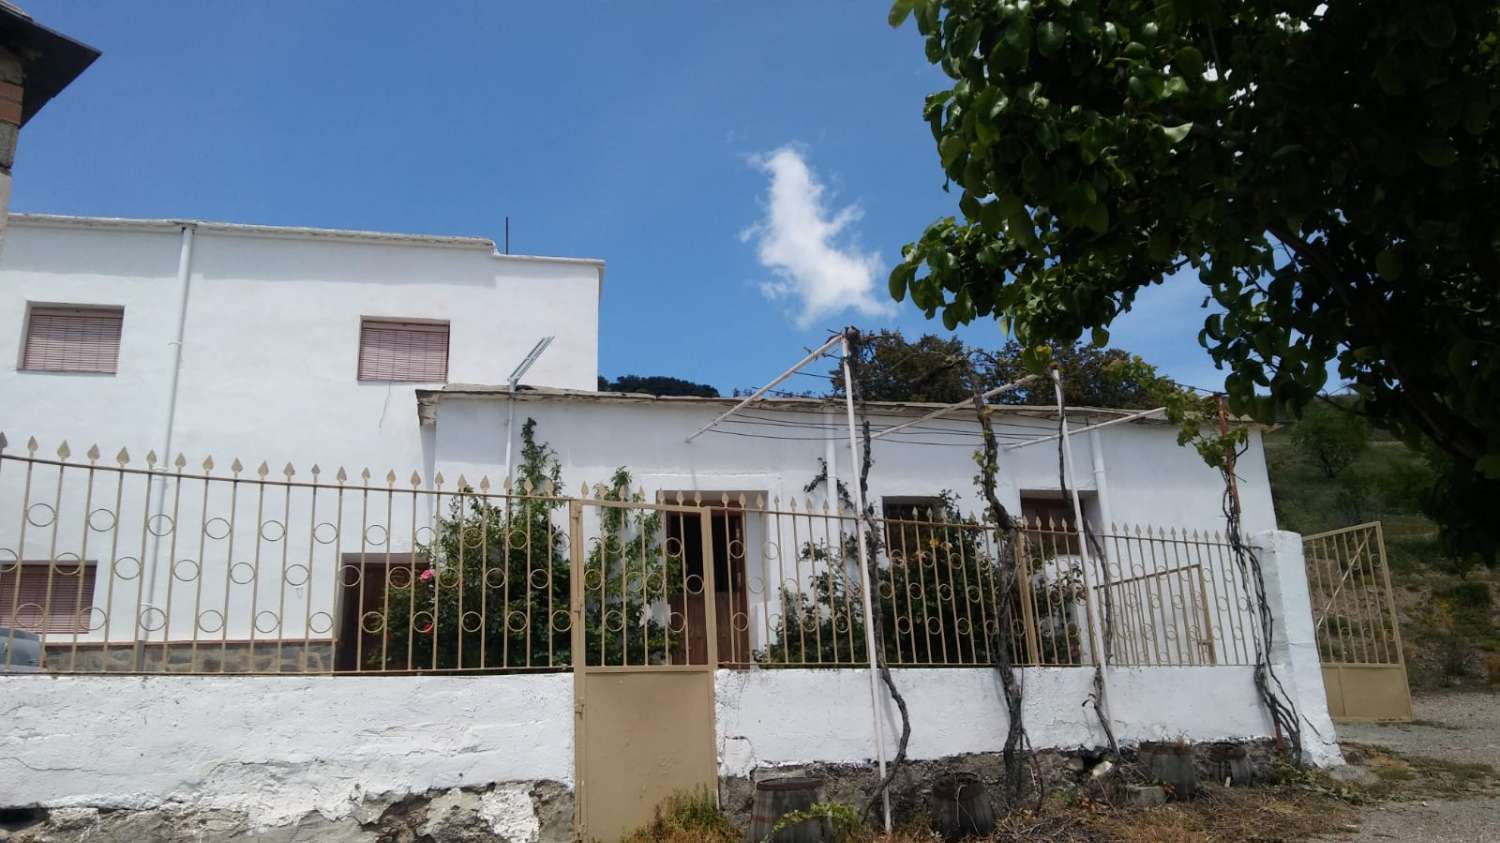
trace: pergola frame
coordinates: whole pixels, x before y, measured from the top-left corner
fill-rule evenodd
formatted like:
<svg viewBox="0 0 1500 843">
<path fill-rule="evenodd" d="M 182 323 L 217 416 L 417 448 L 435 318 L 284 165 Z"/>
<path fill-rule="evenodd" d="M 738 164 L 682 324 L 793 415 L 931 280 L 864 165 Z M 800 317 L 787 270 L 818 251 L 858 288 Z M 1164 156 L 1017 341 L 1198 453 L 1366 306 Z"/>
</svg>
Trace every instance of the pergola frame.
<svg viewBox="0 0 1500 843">
<path fill-rule="evenodd" d="M 850 338 L 851 328 L 834 335 L 781 374 L 688 436 L 685 441 L 689 444 L 764 396 L 774 388 L 839 346 L 842 353 L 841 363 L 851 462 L 857 469 L 859 449 L 850 357 L 852 353 Z M 1091 612 L 1094 587 L 1090 580 L 1087 535 L 1073 469 L 1074 463 L 1060 373 L 1053 367 L 1051 373 L 1060 421 L 1060 432 L 1005 446 L 1006 451 L 1060 439 L 1064 477 L 1069 491 L 1078 534 L 1087 609 Z M 860 561 L 860 577 L 865 626 L 874 739 L 881 782 L 885 780 L 887 764 L 880 713 L 878 676 L 879 668 L 873 620 L 872 589 L 867 566 L 868 548 L 864 528 L 856 529 Z M 1092 635 L 1091 643 L 1100 672 L 1101 694 L 1097 704 L 1101 718 L 1108 722 L 1108 684 L 1103 638 L 1097 624 L 1090 624 Z M 872 441 L 975 405 L 972 400 L 955 402 L 932 411 L 916 419 L 872 433 Z M 982 393 L 979 398 L 984 401 L 1034 383 L 1039 376 L 1031 375 Z M 1156 408 L 1084 427 L 1075 432 L 1085 432 L 1159 413 L 1165 408 Z M 864 490 L 859 482 L 850 483 L 855 507 L 862 519 L 865 512 Z M 892 829 L 889 793 L 882 791 L 884 826 L 888 834 Z"/>
</svg>

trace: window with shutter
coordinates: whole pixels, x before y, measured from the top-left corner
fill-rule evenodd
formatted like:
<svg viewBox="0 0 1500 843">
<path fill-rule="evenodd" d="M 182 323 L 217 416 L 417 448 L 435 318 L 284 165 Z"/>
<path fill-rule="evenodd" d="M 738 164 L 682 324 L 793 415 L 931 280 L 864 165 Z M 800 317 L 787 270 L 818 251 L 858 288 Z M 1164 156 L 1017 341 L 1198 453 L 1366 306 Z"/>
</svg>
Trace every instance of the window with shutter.
<svg viewBox="0 0 1500 843">
<path fill-rule="evenodd" d="M 358 376 L 360 381 L 447 382 L 449 327 L 447 323 L 408 322 L 392 320 L 364 319 L 361 325 Z"/>
<path fill-rule="evenodd" d="M 42 562 L 10 566 L 0 573 L 0 626 L 47 634 L 88 632 L 89 612 L 93 604 L 96 568 L 92 563 L 59 562 L 54 565 Z"/>
<path fill-rule="evenodd" d="M 117 369 L 124 308 L 114 307 L 36 305 L 28 313 L 21 369 L 32 371 L 102 373 L 113 374 Z"/>
</svg>

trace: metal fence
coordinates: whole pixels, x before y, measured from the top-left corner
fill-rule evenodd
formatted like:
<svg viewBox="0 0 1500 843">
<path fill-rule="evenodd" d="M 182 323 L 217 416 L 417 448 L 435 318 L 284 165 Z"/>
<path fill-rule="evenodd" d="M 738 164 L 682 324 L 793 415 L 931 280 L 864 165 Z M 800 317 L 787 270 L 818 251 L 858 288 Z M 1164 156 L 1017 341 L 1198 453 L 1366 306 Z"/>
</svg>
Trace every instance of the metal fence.
<svg viewBox="0 0 1500 843">
<path fill-rule="evenodd" d="M 160 463 L 153 453 L 137 464 L 126 451 L 105 459 L 96 448 L 77 459 L 65 446 L 45 457 L 33 440 L 20 452 L 0 449 L 0 669 L 87 673 L 369 673 L 546 671 L 572 668 L 580 646 L 587 665 L 702 664 L 712 650 L 721 666 L 762 668 L 857 666 L 869 663 L 856 537 L 862 522 L 849 507 L 805 498 L 784 501 L 749 492 L 646 492 L 616 480 L 564 495 L 556 477 L 527 477 L 495 489 L 489 481 L 293 467 Z M 927 506 L 906 505 L 864 522 L 877 559 L 872 596 L 884 659 L 894 667 L 988 666 L 1003 646 L 1016 665 L 1092 665 L 1106 629 L 1112 664 L 1148 666 L 1249 664 L 1248 606 L 1223 539 L 1207 533 L 1114 528 L 1085 542 L 1068 524 L 1035 521 L 1001 532 L 940 499 Z"/>
</svg>

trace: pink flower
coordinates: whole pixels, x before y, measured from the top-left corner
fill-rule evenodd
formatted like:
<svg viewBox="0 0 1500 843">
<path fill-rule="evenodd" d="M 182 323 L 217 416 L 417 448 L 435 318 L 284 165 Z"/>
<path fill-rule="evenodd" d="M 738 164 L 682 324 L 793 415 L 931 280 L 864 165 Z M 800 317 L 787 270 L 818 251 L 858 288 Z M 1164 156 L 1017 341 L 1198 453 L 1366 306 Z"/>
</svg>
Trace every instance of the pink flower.
<svg viewBox="0 0 1500 843">
<path fill-rule="evenodd" d="M 425 582 L 433 579 L 434 575 L 434 571 L 430 568 L 421 572 L 420 579 Z"/>
</svg>

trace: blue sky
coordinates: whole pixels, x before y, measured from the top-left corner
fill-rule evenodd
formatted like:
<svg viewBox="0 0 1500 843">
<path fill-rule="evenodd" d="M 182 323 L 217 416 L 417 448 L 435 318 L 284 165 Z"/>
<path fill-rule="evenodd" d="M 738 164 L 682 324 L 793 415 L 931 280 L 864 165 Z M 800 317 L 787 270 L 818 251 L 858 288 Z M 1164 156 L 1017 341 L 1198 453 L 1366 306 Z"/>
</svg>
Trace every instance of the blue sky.
<svg viewBox="0 0 1500 843">
<path fill-rule="evenodd" d="M 568 3 L 90 3 L 29 0 L 36 20 L 100 48 L 104 56 L 25 129 L 18 150 L 12 210 L 88 215 L 203 218 L 239 222 L 490 236 L 498 240 L 510 215 L 513 252 L 603 258 L 608 262 L 601 331 L 600 373 L 670 374 L 729 388 L 760 385 L 842 324 L 942 332 L 908 304 L 887 301 L 885 273 L 928 221 L 956 210 L 956 196 L 947 194 L 920 105 L 944 78 L 925 62 L 915 30 L 887 27 L 884 2 Z M 1221 382 L 1195 338 L 1202 320 L 1200 287 L 1187 279 L 1151 290 L 1113 332 L 1112 344 L 1139 353 L 1182 382 L 1209 387 Z M 998 344 L 997 326 L 985 321 L 960 331 L 971 343 Z"/>
</svg>

